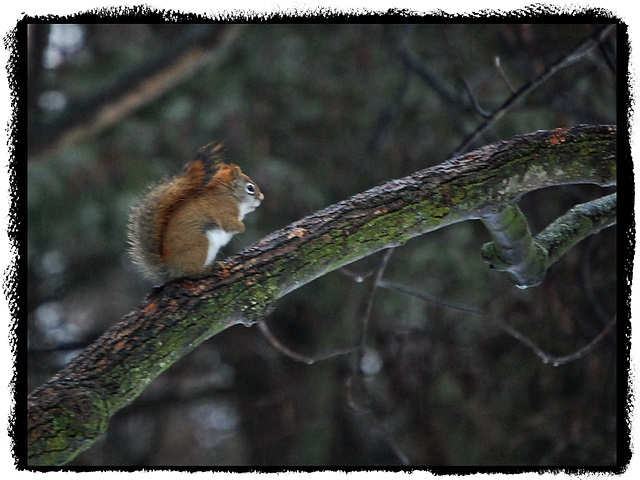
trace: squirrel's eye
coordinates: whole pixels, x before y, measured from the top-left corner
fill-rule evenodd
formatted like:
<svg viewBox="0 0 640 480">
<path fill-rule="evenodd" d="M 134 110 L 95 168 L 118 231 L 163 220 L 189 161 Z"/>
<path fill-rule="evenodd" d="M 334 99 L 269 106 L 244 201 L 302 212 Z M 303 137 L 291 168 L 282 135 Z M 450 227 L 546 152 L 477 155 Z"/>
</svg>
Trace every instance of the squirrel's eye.
<svg viewBox="0 0 640 480">
<path fill-rule="evenodd" d="M 253 184 L 249 183 L 246 185 L 246 189 L 249 194 L 254 195 L 255 193 L 255 187 Z"/>
</svg>

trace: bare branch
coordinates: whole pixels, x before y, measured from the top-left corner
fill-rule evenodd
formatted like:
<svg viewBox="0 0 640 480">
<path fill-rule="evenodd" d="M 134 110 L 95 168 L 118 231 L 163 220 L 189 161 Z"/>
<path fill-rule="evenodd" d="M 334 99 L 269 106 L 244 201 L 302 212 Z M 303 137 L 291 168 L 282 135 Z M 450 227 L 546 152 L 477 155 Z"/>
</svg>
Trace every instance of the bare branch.
<svg viewBox="0 0 640 480">
<path fill-rule="evenodd" d="M 361 360 L 364 350 L 370 317 L 373 306 L 373 301 L 378 284 L 381 280 L 387 265 L 390 257 L 394 250 L 394 248 L 390 248 L 385 251 L 375 272 L 374 281 L 370 289 L 366 306 L 365 311 L 362 317 L 362 324 L 359 343 L 361 349 L 360 356 L 360 360 Z"/>
<path fill-rule="evenodd" d="M 420 59 L 411 49 L 409 42 L 409 37 L 410 31 L 409 29 L 401 42 L 399 49 L 400 57 L 407 69 L 415 73 L 448 104 L 455 106 L 464 110 L 471 110 L 461 95 L 458 94 L 456 90 L 451 87 L 438 77 L 438 75 L 429 68 L 427 64 Z"/>
<path fill-rule="evenodd" d="M 521 288 L 538 285 L 542 280 L 546 271 L 547 252 L 540 244 L 533 239 L 525 216 L 516 205 L 508 205 L 482 217 L 482 221 L 491 234 L 493 241 L 484 245 L 482 249 L 483 259 L 490 264 L 492 268 L 509 273 L 512 281 Z"/>
<path fill-rule="evenodd" d="M 588 236 L 599 233 L 603 229 L 615 224 L 616 220 L 617 195 L 614 193 L 584 204 L 576 205 L 565 214 L 557 219 L 533 239 L 526 218 L 516 205 L 508 205 L 482 217 L 482 221 L 492 234 L 493 241 L 484 245 L 482 249 L 482 254 L 485 261 L 498 270 L 508 272 L 512 281 L 521 288 L 531 287 L 539 284 L 548 269 L 567 251 Z"/>
<path fill-rule="evenodd" d="M 358 350 L 359 346 L 350 347 L 350 348 L 334 350 L 328 353 L 314 356 L 308 356 L 300 354 L 290 349 L 281 343 L 273 334 L 269 329 L 265 321 L 258 321 L 258 326 L 261 332 L 276 350 L 295 361 L 311 365 L 317 362 L 333 358 L 339 356 L 343 356 Z"/>
<path fill-rule="evenodd" d="M 554 75 L 559 71 L 571 65 L 579 60 L 589 53 L 600 44 L 601 40 L 615 28 L 615 25 L 609 25 L 598 30 L 595 34 L 590 36 L 574 49 L 542 72 L 539 76 L 523 86 L 511 96 L 499 107 L 487 117 L 483 123 L 476 128 L 450 155 L 452 157 L 467 149 L 489 128 L 514 106 L 518 102 Z"/>
<path fill-rule="evenodd" d="M 519 341 L 528 347 L 546 364 L 551 364 L 557 366 L 574 361 L 582 357 L 593 349 L 611 330 L 617 321 L 615 316 L 607 326 L 589 343 L 574 353 L 564 356 L 555 356 L 547 353 L 532 340 L 504 321 L 488 313 L 482 309 L 458 303 L 442 300 L 436 297 L 427 295 L 410 288 L 406 286 L 392 281 L 383 280 L 378 284 L 382 288 L 386 288 L 392 290 L 418 298 L 426 302 L 450 309 L 479 316 L 488 321 L 497 325 L 510 336 Z"/>
<path fill-rule="evenodd" d="M 509 80 L 501 64 L 500 58 L 501 57 L 497 56 L 494 59 L 494 65 L 495 65 L 503 80 L 511 92 L 511 93 L 515 93 L 516 91 L 515 89 Z"/>
<path fill-rule="evenodd" d="M 459 53 L 455 47 L 444 29 L 442 29 L 442 33 L 451 53 L 451 57 L 453 58 L 456 73 L 460 81 L 463 85 L 474 111 L 485 119 L 490 117 L 490 114 L 485 111 L 479 104 L 473 93 L 464 73 L 464 68 Z"/>
<path fill-rule="evenodd" d="M 548 258 L 546 268 L 554 263 L 571 248 L 583 239 L 615 224 L 617 217 L 617 194 L 614 193 L 589 202 L 574 206 L 565 214 L 557 219 L 536 236 L 536 241 L 546 250 Z"/>
</svg>

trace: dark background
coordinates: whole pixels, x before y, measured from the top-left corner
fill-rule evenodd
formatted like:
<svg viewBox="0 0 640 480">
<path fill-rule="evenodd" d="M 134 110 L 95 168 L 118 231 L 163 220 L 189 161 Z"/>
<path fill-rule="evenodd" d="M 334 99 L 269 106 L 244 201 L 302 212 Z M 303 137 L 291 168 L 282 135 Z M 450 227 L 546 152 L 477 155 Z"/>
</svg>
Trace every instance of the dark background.
<svg viewBox="0 0 640 480">
<path fill-rule="evenodd" d="M 458 147 L 498 107 L 520 89 L 603 27 L 595 24 L 243 24 L 36 24 L 28 26 L 28 374 L 29 392 L 44 382 L 83 348 L 136 306 L 150 288 L 128 261 L 125 231 L 130 204 L 152 183 L 181 169 L 198 148 L 214 140 L 224 142 L 229 160 L 242 166 L 266 194 L 262 206 L 244 220 L 248 228 L 224 249 L 225 257 L 299 218 L 378 184 L 442 162 L 451 156 L 512 135 L 584 123 L 615 124 L 617 116 L 617 26 L 589 54 L 560 70 L 521 99 L 470 146 Z M 368 302 L 372 301 L 364 349 L 307 365 L 285 356 L 256 328 L 233 327 L 209 340 L 158 378 L 139 398 L 113 418 L 105 436 L 71 463 L 76 466 L 238 465 L 243 466 L 421 465 L 428 466 L 612 466 L 619 462 L 620 398 L 617 327 L 586 355 L 558 368 L 542 362 L 533 351 L 484 318 L 379 288 L 371 298 L 371 275 L 358 284 L 352 274 L 367 275 L 379 265 L 382 253 L 325 276 L 285 297 L 266 321 L 272 333 L 291 350 L 312 357 L 350 348 L 358 342 Z M 551 355 L 569 355 L 588 344 L 617 315 L 616 226 L 586 240 L 565 254 L 539 287 L 519 291 L 500 273 L 487 269 L 479 250 L 490 237 L 480 223 L 469 221 L 414 239 L 392 253 L 384 277 L 440 299 L 470 305 L 512 325 Z M 569 186 L 530 193 L 520 203 L 535 234 L 570 207 L 613 191 L 593 186 Z M 196 69 L 186 70 L 186 59 L 206 52 Z M 158 77 L 172 65 L 171 75 Z"/>
</svg>

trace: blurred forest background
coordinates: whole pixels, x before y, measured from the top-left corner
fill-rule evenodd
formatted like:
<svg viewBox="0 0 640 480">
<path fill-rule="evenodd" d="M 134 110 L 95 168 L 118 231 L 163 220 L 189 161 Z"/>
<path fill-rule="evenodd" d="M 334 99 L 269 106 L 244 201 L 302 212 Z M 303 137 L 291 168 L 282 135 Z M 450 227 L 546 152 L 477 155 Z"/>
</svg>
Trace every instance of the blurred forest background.
<svg viewBox="0 0 640 480">
<path fill-rule="evenodd" d="M 245 219 L 248 228 L 224 249 L 223 257 L 306 215 L 390 179 L 402 177 L 488 143 L 531 131 L 583 124 L 617 124 L 617 26 L 605 31 L 596 24 L 309 24 L 29 24 L 28 28 L 28 387 L 31 392 L 139 303 L 151 286 L 133 268 L 127 256 L 126 229 L 130 205 L 151 184 L 181 169 L 201 145 L 223 140 L 228 157 L 254 179 L 266 195 L 262 206 Z M 425 465 L 611 466 L 618 463 L 619 403 L 625 391 L 618 383 L 616 327 L 591 352 L 561 367 L 543 363 L 533 351 L 487 319 L 388 290 L 371 291 L 372 278 L 383 252 L 323 277 L 285 297 L 266 321 L 271 334 L 290 350 L 314 358 L 351 349 L 357 342 L 366 316 L 366 349 L 338 354 L 309 365 L 282 354 L 258 328 L 233 327 L 212 338 L 159 377 L 140 397 L 114 417 L 105 436 L 71 463 L 76 466 L 236 465 L 240 466 Z M 598 335 L 617 316 L 616 227 L 610 228 L 570 249 L 538 287 L 521 291 L 481 261 L 480 248 L 490 237 L 480 222 L 466 222 L 412 240 L 391 254 L 383 277 L 445 301 L 473 306 L 514 327 L 551 355 L 572 355 Z M 614 191 L 586 185 L 546 189 L 525 196 L 520 203 L 535 234 L 570 207 Z M 468 146 L 464 140 L 519 89 L 583 45 L 592 46 L 588 53 L 569 59 L 509 108 Z"/>
</svg>

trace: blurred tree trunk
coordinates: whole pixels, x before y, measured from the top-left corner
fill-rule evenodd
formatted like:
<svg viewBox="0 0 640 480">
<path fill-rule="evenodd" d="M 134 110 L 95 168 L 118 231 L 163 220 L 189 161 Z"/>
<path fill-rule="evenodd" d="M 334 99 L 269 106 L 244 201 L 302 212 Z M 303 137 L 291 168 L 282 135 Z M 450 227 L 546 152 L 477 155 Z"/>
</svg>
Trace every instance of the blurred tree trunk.
<svg viewBox="0 0 640 480">
<path fill-rule="evenodd" d="M 189 79 L 203 68 L 227 54 L 230 47 L 245 25 L 231 25 L 213 28 L 202 26 L 188 31 L 178 40 L 170 51 L 166 51 L 158 58 L 152 59 L 121 77 L 103 91 L 99 91 L 90 98 L 83 98 L 73 103 L 61 114 L 46 123 L 34 123 L 31 128 L 40 133 L 30 137 L 30 159 L 33 160 L 46 155 L 51 155 L 85 138 L 98 135 L 103 131 L 175 88 L 175 86 Z M 29 107 L 31 119 L 39 119 L 43 116 L 38 114 L 36 97 L 40 94 L 41 82 L 42 60 L 32 62 L 34 67 L 29 69 Z M 33 45 L 34 53 L 42 57 L 49 25 L 41 25 L 35 29 Z"/>
<path fill-rule="evenodd" d="M 590 183 L 607 186 L 616 184 L 617 133 L 615 126 L 580 126 L 571 128 L 537 132 L 495 143 L 436 166 L 381 185 L 326 208 L 269 235 L 245 250 L 223 262 L 210 277 L 199 279 L 182 279 L 154 288 L 138 308 L 113 327 L 54 377 L 31 394 L 28 399 L 28 460 L 31 465 L 64 464 L 88 447 L 104 432 L 112 415 L 135 399 L 147 385 L 177 360 L 220 331 L 239 323 L 250 325 L 266 316 L 279 298 L 329 272 L 383 249 L 403 244 L 411 238 L 465 220 L 483 218 L 514 204 L 525 193 L 553 185 Z"/>
</svg>

